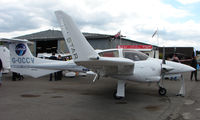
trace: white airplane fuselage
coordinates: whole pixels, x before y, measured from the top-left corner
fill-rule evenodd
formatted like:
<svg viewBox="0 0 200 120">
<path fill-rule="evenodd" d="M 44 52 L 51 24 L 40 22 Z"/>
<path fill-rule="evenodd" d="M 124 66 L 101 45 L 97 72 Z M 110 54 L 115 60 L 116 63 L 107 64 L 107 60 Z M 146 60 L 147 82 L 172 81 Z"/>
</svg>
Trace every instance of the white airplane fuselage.
<svg viewBox="0 0 200 120">
<path fill-rule="evenodd" d="M 163 65 L 162 62 L 162 60 L 160 59 L 148 57 L 146 60 L 142 60 L 134 61 L 134 63 L 133 74 L 129 75 L 118 74 L 116 75 L 111 75 L 111 77 L 122 80 L 126 80 L 140 82 L 159 82 L 161 79 L 161 68 L 164 66 L 167 70 L 166 72 L 165 70 L 165 75 L 170 75 L 179 74 L 185 72 L 191 71 L 194 70 L 193 68 L 187 65 L 186 65 L 179 63 L 171 61 L 166 61 L 166 64 Z M 117 50 L 119 54 L 119 57 L 123 57 L 125 58 L 124 54 L 122 49 L 111 49 L 109 50 L 103 50 L 99 53 L 103 53 L 105 52 L 109 53 L 109 51 L 115 51 Z"/>
</svg>

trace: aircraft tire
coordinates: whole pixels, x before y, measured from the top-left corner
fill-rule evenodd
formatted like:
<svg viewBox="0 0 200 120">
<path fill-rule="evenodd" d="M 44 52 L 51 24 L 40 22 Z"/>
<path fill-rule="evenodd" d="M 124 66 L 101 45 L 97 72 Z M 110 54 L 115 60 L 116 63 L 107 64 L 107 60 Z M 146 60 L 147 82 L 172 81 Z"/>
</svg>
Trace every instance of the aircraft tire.
<svg viewBox="0 0 200 120">
<path fill-rule="evenodd" d="M 120 100 L 124 98 L 124 97 L 117 96 L 116 93 L 118 92 L 114 92 L 113 95 L 113 96 L 116 100 Z"/>
<path fill-rule="evenodd" d="M 159 95 L 163 96 L 166 95 L 167 91 L 165 88 L 160 87 L 158 93 L 159 91 Z"/>
</svg>

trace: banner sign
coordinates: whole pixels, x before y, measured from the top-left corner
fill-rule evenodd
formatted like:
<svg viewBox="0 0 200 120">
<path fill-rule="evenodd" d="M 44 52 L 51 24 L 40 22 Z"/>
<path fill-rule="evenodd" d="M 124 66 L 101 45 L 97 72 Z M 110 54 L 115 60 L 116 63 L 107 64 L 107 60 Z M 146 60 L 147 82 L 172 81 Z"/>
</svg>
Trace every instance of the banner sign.
<svg viewBox="0 0 200 120">
<path fill-rule="evenodd" d="M 152 45 L 118 45 L 117 48 L 128 49 L 152 49 L 153 48 Z"/>
</svg>

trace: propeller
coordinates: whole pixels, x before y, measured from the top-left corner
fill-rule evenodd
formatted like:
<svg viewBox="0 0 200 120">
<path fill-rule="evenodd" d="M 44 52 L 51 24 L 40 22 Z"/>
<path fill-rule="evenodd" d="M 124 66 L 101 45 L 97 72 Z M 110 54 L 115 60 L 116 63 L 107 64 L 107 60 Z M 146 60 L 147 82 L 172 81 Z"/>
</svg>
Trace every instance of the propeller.
<svg viewBox="0 0 200 120">
<path fill-rule="evenodd" d="M 162 64 L 166 64 L 165 57 L 165 47 L 163 47 L 163 55 Z"/>
<path fill-rule="evenodd" d="M 163 59 L 162 57 L 161 71 L 161 81 L 162 83 L 165 73 L 165 67 L 164 67 L 166 63 L 165 56 L 165 47 L 163 47 L 163 57 L 162 55 Z"/>
<path fill-rule="evenodd" d="M 163 47 L 163 55 L 161 67 L 161 74 L 164 74 L 165 76 L 165 72 L 168 72 L 174 69 L 173 67 L 169 66 L 166 65 L 165 54 L 165 47 Z"/>
</svg>

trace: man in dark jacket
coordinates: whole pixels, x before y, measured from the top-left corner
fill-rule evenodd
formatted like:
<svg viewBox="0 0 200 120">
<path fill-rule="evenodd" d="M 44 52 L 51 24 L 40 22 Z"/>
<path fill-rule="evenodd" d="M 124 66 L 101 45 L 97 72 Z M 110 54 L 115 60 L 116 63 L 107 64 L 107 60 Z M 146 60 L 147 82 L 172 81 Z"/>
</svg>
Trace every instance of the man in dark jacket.
<svg viewBox="0 0 200 120">
<path fill-rule="evenodd" d="M 1 58 L 0 60 L 0 87 L 2 84 L 2 77 L 3 65 Z"/>
<path fill-rule="evenodd" d="M 56 58 L 55 53 L 54 51 L 52 54 L 53 55 L 48 58 L 52 60 L 57 60 L 57 56 Z M 57 73 L 55 71 L 54 76 L 55 82 L 57 79 Z M 53 74 L 51 72 L 50 76 L 50 80 L 48 81 L 52 81 L 52 78 Z"/>
<path fill-rule="evenodd" d="M 193 75 L 194 73 L 195 81 L 197 81 L 197 57 L 195 55 L 192 60 L 191 65 L 195 70 L 196 71 L 192 71 L 191 74 L 191 81 L 193 77 Z"/>
<path fill-rule="evenodd" d="M 57 74 L 57 80 L 62 80 L 62 71 L 59 71 L 55 74 Z M 61 60 L 63 60 L 61 56 L 62 55 L 58 55 L 57 60 L 63 61 Z"/>
</svg>

